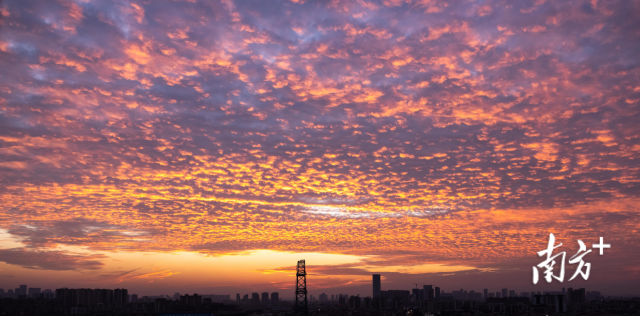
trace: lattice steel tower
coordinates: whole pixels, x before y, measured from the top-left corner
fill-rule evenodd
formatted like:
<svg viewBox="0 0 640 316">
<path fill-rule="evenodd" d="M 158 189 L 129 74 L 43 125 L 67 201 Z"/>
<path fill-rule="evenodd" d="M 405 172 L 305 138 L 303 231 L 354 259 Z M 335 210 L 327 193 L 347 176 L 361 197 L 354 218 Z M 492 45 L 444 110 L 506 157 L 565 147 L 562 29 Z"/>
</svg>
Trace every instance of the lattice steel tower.
<svg viewBox="0 0 640 316">
<path fill-rule="evenodd" d="M 296 291 L 296 298 L 294 308 L 294 316 L 307 316 L 307 298 L 306 279 L 305 260 L 299 260 L 297 264 L 297 271 L 296 276 L 297 280 Z"/>
</svg>

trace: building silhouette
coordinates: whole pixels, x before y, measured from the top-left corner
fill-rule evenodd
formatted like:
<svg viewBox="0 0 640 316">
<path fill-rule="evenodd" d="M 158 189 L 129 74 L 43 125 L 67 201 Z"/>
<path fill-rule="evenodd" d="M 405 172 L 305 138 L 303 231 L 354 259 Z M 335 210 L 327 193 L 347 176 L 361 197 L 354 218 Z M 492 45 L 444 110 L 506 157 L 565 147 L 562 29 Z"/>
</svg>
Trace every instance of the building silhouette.
<svg viewBox="0 0 640 316">
<path fill-rule="evenodd" d="M 201 296 L 197 294 L 191 295 L 185 294 L 184 296 L 180 296 L 180 301 L 183 305 L 188 306 L 194 307 L 196 309 L 200 308 L 200 307 L 202 303 L 202 296 Z"/>
<path fill-rule="evenodd" d="M 434 294 L 433 285 L 423 285 L 423 289 L 424 291 L 423 295 L 423 300 L 432 301 L 434 300 Z"/>
<path fill-rule="evenodd" d="M 380 274 L 374 274 L 372 275 L 373 289 L 373 298 L 381 297 L 381 281 Z"/>
<path fill-rule="evenodd" d="M 91 306 L 99 304 L 106 305 L 123 305 L 129 302 L 128 289 L 88 289 L 84 288 L 78 289 L 73 289 L 63 288 L 61 289 L 56 289 L 55 294 L 57 300 L 63 306 L 73 306 L 78 305 Z"/>
</svg>

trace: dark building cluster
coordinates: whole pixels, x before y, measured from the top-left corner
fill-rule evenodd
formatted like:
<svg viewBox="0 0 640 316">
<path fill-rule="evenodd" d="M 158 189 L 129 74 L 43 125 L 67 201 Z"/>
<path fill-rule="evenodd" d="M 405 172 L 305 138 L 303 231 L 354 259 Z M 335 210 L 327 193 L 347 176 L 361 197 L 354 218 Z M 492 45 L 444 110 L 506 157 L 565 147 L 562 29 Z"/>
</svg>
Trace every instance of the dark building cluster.
<svg viewBox="0 0 640 316">
<path fill-rule="evenodd" d="M 555 292 L 517 292 L 506 288 L 491 293 L 486 288 L 482 292 L 468 291 L 463 289 L 446 292 L 439 287 L 431 285 L 425 285 L 409 290 L 382 290 L 380 275 L 374 274 L 372 278 L 372 296 L 362 298 L 358 295 L 352 296 L 341 294 L 328 296 L 323 293 L 317 302 L 311 297 L 310 311 L 314 316 L 345 315 L 381 316 L 400 315 L 410 315 L 414 316 L 429 315 L 562 315 L 575 315 L 640 314 L 640 298 L 604 298 L 599 291 L 587 291 L 583 288 L 576 289 L 570 288 Z"/>
<path fill-rule="evenodd" d="M 5 293 L 5 290 L 0 288 L 0 298 L 18 299 L 23 298 L 41 298 L 50 299 L 55 296 L 53 290 L 49 289 L 42 290 L 41 288 L 28 288 L 27 285 L 21 285 L 17 288 L 13 289 L 8 289 Z"/>
<path fill-rule="evenodd" d="M 449 293 L 434 285 L 425 285 L 408 290 L 382 290 L 380 274 L 373 276 L 373 295 L 365 297 L 357 295 L 321 293 L 318 297 L 309 294 L 308 311 L 295 310 L 291 301 L 283 301 L 277 292 L 243 294 L 237 293 L 234 301 L 229 295 L 197 294 L 145 296 L 139 297 L 125 289 L 93 289 L 83 288 L 75 289 L 61 288 L 54 291 L 37 288 L 28 288 L 25 284 L 14 290 L 0 290 L 0 315 L 208 315 L 246 316 L 253 315 L 278 316 L 293 316 L 301 314 L 309 316 L 405 316 L 458 315 L 617 315 L 640 314 L 640 298 L 604 298 L 600 292 L 569 288 L 554 292 L 517 292 L 506 288 L 496 291 L 453 290 Z"/>
<path fill-rule="evenodd" d="M 236 302 L 238 305 L 245 306 L 279 306 L 280 302 L 279 293 L 275 292 L 271 293 L 271 298 L 268 292 L 264 292 L 260 295 L 259 293 L 252 293 L 250 297 L 247 293 L 241 297 L 240 293 L 236 293 Z"/>
<path fill-rule="evenodd" d="M 231 303 L 229 295 L 207 295 L 189 294 L 181 295 L 177 293 L 171 297 L 167 295 L 139 297 L 135 294 L 129 294 L 127 289 L 94 289 L 82 288 L 76 289 L 62 288 L 54 290 L 35 291 L 22 284 L 19 289 L 6 291 L 0 288 L 0 315 L 171 315 L 176 313 L 180 315 L 244 315 L 248 312 Z"/>
</svg>

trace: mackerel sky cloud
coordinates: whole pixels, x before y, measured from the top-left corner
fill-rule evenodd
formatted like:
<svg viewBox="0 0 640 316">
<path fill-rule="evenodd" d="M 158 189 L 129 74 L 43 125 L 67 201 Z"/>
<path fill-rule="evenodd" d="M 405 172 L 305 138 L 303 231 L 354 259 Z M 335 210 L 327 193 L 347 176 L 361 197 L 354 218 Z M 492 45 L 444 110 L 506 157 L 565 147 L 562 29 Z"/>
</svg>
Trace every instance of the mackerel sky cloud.
<svg viewBox="0 0 640 316">
<path fill-rule="evenodd" d="M 621 292 L 639 291 L 625 286 L 639 280 L 640 130 L 640 1 L 301 1 L 77 1 L 0 1 L 0 245 L 0 278 L 22 279 L 31 270 L 74 270 L 78 275 L 103 270 L 101 282 L 129 282 L 132 289 L 157 277 L 157 283 L 186 276 L 180 265 L 142 270 L 124 281 L 120 273 L 141 267 L 114 261 L 120 255 L 188 253 L 206 258 L 237 254 L 292 252 L 353 256 L 353 262 L 319 262 L 317 288 L 368 282 L 367 272 L 390 271 L 385 282 L 408 287 L 415 272 L 453 282 L 463 274 L 470 283 L 503 273 L 517 275 L 517 286 L 531 286 L 531 267 L 553 232 L 571 256 L 578 250 L 577 238 L 589 246 L 601 236 L 614 247 L 602 257 L 592 254 L 594 284 L 606 284 Z M 284 273 L 296 262 L 260 268 L 282 278 L 264 283 L 292 290 L 294 284 Z M 27 258 L 46 258 L 43 264 L 34 264 Z M 241 287 L 229 280 L 226 287 Z"/>
</svg>

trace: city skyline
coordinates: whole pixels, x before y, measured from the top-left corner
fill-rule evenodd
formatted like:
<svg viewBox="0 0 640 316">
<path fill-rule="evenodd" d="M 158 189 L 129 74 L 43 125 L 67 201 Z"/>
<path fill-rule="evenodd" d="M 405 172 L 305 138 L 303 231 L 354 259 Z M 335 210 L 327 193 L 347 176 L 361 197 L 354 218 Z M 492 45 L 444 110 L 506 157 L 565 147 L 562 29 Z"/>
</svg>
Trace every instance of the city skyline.
<svg viewBox="0 0 640 316">
<path fill-rule="evenodd" d="M 172 295 L 140 296 L 122 288 L 111 289 L 59 288 L 54 291 L 48 289 L 41 293 L 41 289 L 22 285 L 13 292 L 0 289 L 0 311 L 15 314 L 77 314 L 113 312 L 124 313 L 145 313 L 149 315 L 166 312 L 189 312 L 193 315 L 242 314 L 249 312 L 276 315 L 348 315 L 355 311 L 383 315 L 397 313 L 425 314 L 430 313 L 462 314 L 472 311 L 476 314 L 495 315 L 506 312 L 521 315 L 546 315 L 550 313 L 575 314 L 598 312 L 598 314 L 624 312 L 633 312 L 638 296 L 625 298 L 606 296 L 598 291 L 588 291 L 584 288 L 571 288 L 550 292 L 519 292 L 505 288 L 497 292 L 466 290 L 441 291 L 440 287 L 432 284 L 409 290 L 381 290 L 380 274 L 371 275 L 371 288 L 374 296 L 363 297 L 346 294 L 330 295 L 323 293 L 316 297 L 309 295 L 309 303 L 307 299 L 305 260 L 300 260 L 297 265 L 296 282 L 297 286 L 295 302 L 281 299 L 278 292 L 267 293 L 236 294 L 234 302 L 229 295 L 197 294 L 182 294 L 177 292 Z"/>
<path fill-rule="evenodd" d="M 447 290 L 439 285 L 422 285 L 414 283 L 416 287 L 408 289 L 404 288 L 382 289 L 381 274 L 371 274 L 371 284 L 369 284 L 371 290 L 371 294 L 365 293 L 363 296 L 358 293 L 344 293 L 344 289 L 339 289 L 335 292 L 318 289 L 308 293 L 309 301 L 322 301 L 322 296 L 326 295 L 326 299 L 332 301 L 337 301 L 339 296 L 342 297 L 357 296 L 362 298 L 367 297 L 373 298 L 381 297 L 383 292 L 394 291 L 400 290 L 409 293 L 408 295 L 413 297 L 419 294 L 419 299 L 432 300 L 440 297 L 440 295 L 457 295 L 454 293 L 470 293 L 470 297 L 465 299 L 476 299 L 472 295 L 481 295 L 478 299 L 509 297 L 520 297 L 526 293 L 527 297 L 535 293 L 539 294 L 550 293 L 564 293 L 568 288 L 569 292 L 573 287 L 563 287 L 553 290 L 546 290 L 528 291 L 523 289 L 517 290 L 506 288 L 496 288 L 497 291 L 491 291 L 488 287 L 481 290 L 464 288 Z M 222 300 L 229 302 L 259 304 L 265 304 L 265 301 L 270 303 L 274 301 L 278 302 L 283 299 L 287 300 L 294 301 L 294 294 L 290 298 L 286 293 L 272 292 L 263 292 L 254 290 L 247 293 L 224 294 L 222 293 L 193 293 L 205 296 L 217 296 Z M 35 288 L 22 284 L 15 288 L 0 288 L 0 298 L 6 296 L 10 293 L 16 298 L 23 295 L 29 298 L 37 298 L 39 294 L 52 293 L 61 288 L 47 289 L 40 287 Z M 170 297 L 175 298 L 181 294 L 190 294 L 186 293 L 175 292 L 174 294 L 152 294 L 146 293 L 142 294 L 134 293 L 129 293 L 129 296 L 134 295 L 137 297 L 147 296 L 152 297 Z M 598 295 L 609 296 L 606 292 L 597 291 Z M 633 297 L 633 295 L 624 295 L 620 297 Z M 376 297 L 376 287 L 379 291 Z M 589 291 L 595 291 L 595 289 L 589 289 Z"/>
<path fill-rule="evenodd" d="M 640 59 L 640 1 L 519 1 L 337 0 L 103 1 L 77 0 L 28 1 L 0 0 L 0 284 L 34 284 L 41 288 L 124 288 L 139 294 L 280 292 L 283 299 L 295 293 L 296 260 L 307 259 L 308 289 L 314 295 L 347 293 L 372 295 L 372 274 L 381 274 L 382 289 L 411 289 L 413 284 L 436 285 L 445 290 L 472 288 L 482 291 L 488 283 L 519 291 L 550 291 L 565 287 L 595 289 L 611 295 L 640 295 Z M 566 256 L 564 280 L 548 283 L 541 269 L 539 283 L 532 284 L 551 234 Z M 584 246 L 589 252 L 583 258 L 591 273 L 569 281 L 578 265 L 567 262 Z M 594 248 L 601 240 L 611 248 Z"/>
</svg>

